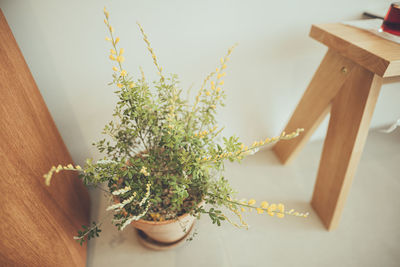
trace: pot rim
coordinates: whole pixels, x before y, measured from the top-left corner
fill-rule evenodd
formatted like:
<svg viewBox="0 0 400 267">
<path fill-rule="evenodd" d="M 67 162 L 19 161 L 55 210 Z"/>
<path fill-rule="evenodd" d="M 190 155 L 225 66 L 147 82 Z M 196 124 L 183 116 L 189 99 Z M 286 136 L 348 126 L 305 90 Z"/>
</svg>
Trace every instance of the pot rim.
<svg viewBox="0 0 400 267">
<path fill-rule="evenodd" d="M 194 216 L 189 213 L 185 213 L 179 216 L 175 219 L 171 219 L 163 221 L 150 221 L 141 219 L 131 222 L 134 223 L 140 223 L 150 225 L 162 225 L 171 224 L 179 221 L 183 219 L 188 216 L 191 216 L 195 218 L 195 216 Z M 198 207 L 199 207 L 205 204 L 203 199 L 198 205 Z"/>
<path fill-rule="evenodd" d="M 177 222 L 190 215 L 191 216 L 193 216 L 189 213 L 185 213 L 175 219 L 171 219 L 163 221 L 150 221 L 141 219 L 131 222 L 133 223 L 137 222 L 150 225 L 162 225 L 169 224 Z"/>
</svg>

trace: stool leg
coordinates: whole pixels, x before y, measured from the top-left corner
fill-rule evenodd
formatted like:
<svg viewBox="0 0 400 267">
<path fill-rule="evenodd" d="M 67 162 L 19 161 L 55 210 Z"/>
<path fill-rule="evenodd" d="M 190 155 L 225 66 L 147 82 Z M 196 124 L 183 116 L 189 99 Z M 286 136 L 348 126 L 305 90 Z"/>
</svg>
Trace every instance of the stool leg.
<svg viewBox="0 0 400 267">
<path fill-rule="evenodd" d="M 291 132 L 298 128 L 303 128 L 306 130 L 296 138 L 289 141 L 281 141 L 276 144 L 273 149 L 275 153 L 282 163 L 287 164 L 307 141 L 315 130 L 325 117 L 329 111 L 331 101 L 345 82 L 355 64 L 350 60 L 329 49 L 315 74 L 285 129 L 286 132 Z"/>
<path fill-rule="evenodd" d="M 313 195 L 311 204 L 328 230 L 332 230 L 337 227 L 345 201 L 353 179 L 364 145 L 367 136 L 370 123 L 382 83 L 382 78 L 367 70 L 359 66 L 355 66 L 349 76 L 349 77 L 334 99 L 332 104 L 330 120 L 327 135 L 325 141 Z"/>
</svg>

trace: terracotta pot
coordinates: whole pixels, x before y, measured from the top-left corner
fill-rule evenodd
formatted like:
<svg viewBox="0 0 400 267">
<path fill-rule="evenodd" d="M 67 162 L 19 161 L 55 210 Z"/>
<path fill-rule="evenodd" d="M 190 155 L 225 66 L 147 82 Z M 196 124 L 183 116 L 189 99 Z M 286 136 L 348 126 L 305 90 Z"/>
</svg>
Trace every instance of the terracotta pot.
<svg viewBox="0 0 400 267">
<path fill-rule="evenodd" d="M 176 243 L 180 241 L 186 237 L 190 231 L 195 221 L 195 217 L 189 214 L 184 214 L 180 216 L 179 215 L 178 219 L 162 221 L 152 221 L 140 220 L 132 222 L 132 225 L 136 228 L 142 231 L 150 238 L 155 241 L 166 244 L 171 244 Z"/>
</svg>

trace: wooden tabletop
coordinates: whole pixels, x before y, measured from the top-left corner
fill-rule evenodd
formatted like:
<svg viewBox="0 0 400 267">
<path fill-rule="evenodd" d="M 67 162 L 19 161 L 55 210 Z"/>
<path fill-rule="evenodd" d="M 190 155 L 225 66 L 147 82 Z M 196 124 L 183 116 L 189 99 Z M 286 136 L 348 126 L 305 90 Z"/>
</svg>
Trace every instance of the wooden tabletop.
<svg viewBox="0 0 400 267">
<path fill-rule="evenodd" d="M 316 40 L 324 44 L 330 48 L 336 51 L 367 69 L 382 77 L 389 77 L 400 76 L 400 44 L 384 39 L 370 32 L 339 23 L 334 23 L 332 24 L 325 24 L 313 25 L 310 32 L 310 36 Z"/>
</svg>

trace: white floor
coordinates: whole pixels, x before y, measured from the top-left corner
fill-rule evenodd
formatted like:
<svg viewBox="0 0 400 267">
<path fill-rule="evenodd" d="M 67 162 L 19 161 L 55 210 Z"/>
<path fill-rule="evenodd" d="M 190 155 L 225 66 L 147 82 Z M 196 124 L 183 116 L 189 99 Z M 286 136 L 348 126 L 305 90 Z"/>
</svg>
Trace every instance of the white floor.
<svg viewBox="0 0 400 267">
<path fill-rule="evenodd" d="M 322 146 L 322 142 L 309 143 L 293 162 L 287 166 L 280 165 L 272 152 L 267 149 L 245 160 L 242 164 L 226 164 L 226 176 L 240 193 L 239 197 L 254 198 L 259 201 L 282 202 L 289 208 L 310 212 L 310 217 L 306 219 L 294 217 L 280 219 L 254 213 L 246 215 L 245 219 L 252 227 L 248 230 L 239 230 L 228 224 L 219 227 L 212 225 L 208 217 L 203 216 L 197 224 L 197 234 L 193 241 L 187 242 L 181 247 L 170 251 L 157 252 L 146 249 L 139 244 L 132 228 L 119 232 L 109 223 L 110 217 L 104 220 L 100 238 L 90 241 L 88 251 L 88 266 L 161 266 L 165 267 L 198 266 L 217 267 L 232 266 L 368 266 L 400 266 L 400 129 L 391 134 L 385 134 L 374 131 L 370 132 L 364 152 L 345 207 L 339 228 L 331 233 L 326 231 L 309 204 L 313 189 Z M 92 208 L 94 220 L 105 215 L 105 200 L 97 201 L 99 194 L 94 194 Z"/>
</svg>

